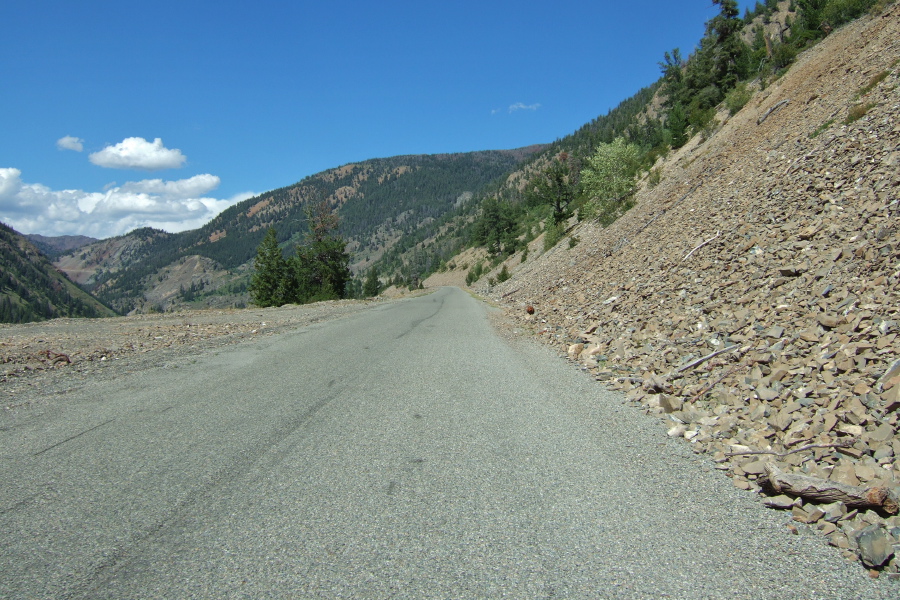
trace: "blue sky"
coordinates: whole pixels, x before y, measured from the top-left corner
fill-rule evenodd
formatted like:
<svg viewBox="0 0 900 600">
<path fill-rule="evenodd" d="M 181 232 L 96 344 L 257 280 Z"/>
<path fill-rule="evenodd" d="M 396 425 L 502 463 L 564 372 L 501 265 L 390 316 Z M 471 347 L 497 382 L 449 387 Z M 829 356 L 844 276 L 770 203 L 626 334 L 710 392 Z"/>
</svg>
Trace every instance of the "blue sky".
<svg viewBox="0 0 900 600">
<path fill-rule="evenodd" d="M 199 227 L 229 205 L 256 194 L 295 183 L 307 175 L 363 159 L 398 155 L 515 148 L 562 138 L 658 78 L 663 52 L 679 46 L 686 56 L 701 39 L 705 22 L 719 11 L 711 0 L 622 2 L 575 1 L 539 2 L 308 1 L 128 2 L 13 0 L 4 6 L 0 56 L 0 220 L 24 233 L 110 237 L 144 225 L 175 231 Z"/>
</svg>

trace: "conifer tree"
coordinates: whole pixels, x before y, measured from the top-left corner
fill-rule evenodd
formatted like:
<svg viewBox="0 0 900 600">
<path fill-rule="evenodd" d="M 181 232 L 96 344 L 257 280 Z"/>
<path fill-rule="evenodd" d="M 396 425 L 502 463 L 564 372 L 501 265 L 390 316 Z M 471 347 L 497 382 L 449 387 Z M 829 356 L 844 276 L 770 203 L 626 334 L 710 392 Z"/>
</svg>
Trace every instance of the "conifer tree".
<svg viewBox="0 0 900 600">
<path fill-rule="evenodd" d="M 369 271 L 363 287 L 363 293 L 364 297 L 375 297 L 381 292 L 381 286 L 377 267 L 373 265 Z"/>
<path fill-rule="evenodd" d="M 252 302 L 261 307 L 279 306 L 285 303 L 283 292 L 283 279 L 287 270 L 287 265 L 277 241 L 276 229 L 272 226 L 267 232 L 257 251 L 257 255 L 254 262 L 254 271 L 249 288 Z"/>
<path fill-rule="evenodd" d="M 332 212 L 326 201 L 322 201 L 306 209 L 309 230 L 304 245 L 299 247 L 291 265 L 297 288 L 297 301 L 303 303 L 340 298 L 344 297 L 351 274 L 349 268 L 350 256 L 346 251 L 346 242 L 336 233 L 339 222 L 337 215 Z"/>
<path fill-rule="evenodd" d="M 710 21 L 710 32 L 715 38 L 715 50 L 713 62 L 714 74 L 714 82 L 723 94 L 734 87 L 747 72 L 749 49 L 741 38 L 741 32 L 743 28 L 743 21 L 738 17 L 739 12 L 736 0 L 713 0 L 714 4 L 721 5 L 721 13 Z"/>
<path fill-rule="evenodd" d="M 530 204 L 549 204 L 552 208 L 552 224 L 561 224 L 573 215 L 570 206 L 575 197 L 575 183 L 570 172 L 568 153 L 563 152 L 553 159 L 549 167 L 543 172 L 534 177 L 529 183 L 526 192 L 526 197 Z"/>
</svg>

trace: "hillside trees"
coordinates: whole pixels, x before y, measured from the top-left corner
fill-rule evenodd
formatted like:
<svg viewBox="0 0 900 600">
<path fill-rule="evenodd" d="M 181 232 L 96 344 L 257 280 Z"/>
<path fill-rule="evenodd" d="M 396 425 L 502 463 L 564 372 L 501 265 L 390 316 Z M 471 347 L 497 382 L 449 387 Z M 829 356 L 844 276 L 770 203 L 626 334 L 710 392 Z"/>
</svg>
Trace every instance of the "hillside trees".
<svg viewBox="0 0 900 600">
<path fill-rule="evenodd" d="M 520 211 L 513 205 L 493 197 L 487 197 L 482 205 L 482 212 L 473 225 L 472 240 L 476 245 L 485 247 L 493 254 L 511 254 L 516 251 L 521 228 L 519 223 Z"/>
<path fill-rule="evenodd" d="M 276 228 L 270 228 L 257 250 L 253 274 L 249 288 L 252 301 L 259 306 L 280 306 L 287 303 L 301 304 L 346 297 L 351 276 L 349 268 L 350 256 L 346 251 L 346 242 L 337 234 L 338 218 L 324 201 L 307 208 L 306 212 L 309 228 L 303 245 L 298 246 L 293 257 L 286 259 L 278 246 Z"/>
<path fill-rule="evenodd" d="M 529 181 L 525 193 L 526 203 L 531 206 L 540 205 L 548 205 L 552 208 L 551 218 L 552 224 L 557 225 L 565 221 L 572 216 L 571 205 L 575 198 L 576 182 L 569 164 L 569 153 L 561 152 L 550 161 L 550 165 L 544 170 L 536 175 Z"/>
<path fill-rule="evenodd" d="M 834 26 L 886 0 L 795 0 L 787 7 L 775 0 L 760 1 L 740 19 L 736 0 L 713 0 L 720 12 L 707 23 L 705 34 L 694 53 L 685 59 L 678 49 L 665 53 L 659 80 L 573 133 L 559 140 L 483 196 L 479 212 L 470 217 L 468 244 L 487 248 L 495 265 L 499 256 L 520 249 L 535 230 L 544 232 L 545 249 L 564 237 L 568 221 L 577 207 L 579 218 L 595 216 L 606 226 L 630 207 L 636 177 L 643 171 L 650 171 L 649 186 L 657 184 L 662 172 L 653 165 L 670 150 L 683 147 L 694 134 L 710 135 L 714 130 L 716 113 L 722 105 L 735 115 L 749 102 L 755 86 L 748 81 L 760 75 L 760 85 L 789 65 L 807 40 L 822 37 Z M 627 161 L 605 161 L 606 154 L 623 145 L 630 149 Z M 602 163 L 616 166 L 614 175 L 600 175 Z M 825 15 L 834 15 L 835 23 L 827 22 Z M 775 14 L 786 7 L 789 14 Z M 745 33 L 745 25 L 756 29 Z M 621 185 L 621 192 L 611 191 Z"/>
<path fill-rule="evenodd" d="M 376 297 L 381 291 L 381 283 L 379 279 L 379 274 L 376 266 L 372 266 L 369 270 L 367 277 L 362 287 L 362 293 L 364 297 Z"/>
<path fill-rule="evenodd" d="M 60 317 L 100 317 L 111 316 L 115 313 L 68 280 L 30 242 L 6 224 L 0 223 L 0 323 L 22 323 Z"/>
<path fill-rule="evenodd" d="M 635 191 L 635 178 L 641 167 L 641 150 L 637 145 L 628 143 L 621 137 L 608 144 L 601 144 L 592 156 L 587 159 L 585 168 L 581 171 L 581 182 L 586 196 L 590 199 L 588 203 L 589 210 L 605 226 L 610 224 L 632 205 L 632 197 Z"/>
</svg>

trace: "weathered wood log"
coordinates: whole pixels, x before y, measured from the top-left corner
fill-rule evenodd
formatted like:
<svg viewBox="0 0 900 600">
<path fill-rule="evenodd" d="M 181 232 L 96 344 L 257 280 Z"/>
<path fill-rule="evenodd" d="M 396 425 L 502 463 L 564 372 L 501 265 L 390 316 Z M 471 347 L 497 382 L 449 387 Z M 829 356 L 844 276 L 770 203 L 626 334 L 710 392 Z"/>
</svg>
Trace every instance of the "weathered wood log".
<svg viewBox="0 0 900 600">
<path fill-rule="evenodd" d="M 875 508 L 893 516 L 900 511 L 900 500 L 895 493 L 884 487 L 871 487 L 853 486 L 793 473 L 786 473 L 777 468 L 772 462 L 765 465 L 767 477 L 761 477 L 759 483 L 777 493 L 798 496 L 804 499 L 821 503 L 842 502 L 850 508 Z"/>
<path fill-rule="evenodd" d="M 787 99 L 779 102 L 775 105 L 769 109 L 762 115 L 757 119 L 757 125 L 762 124 L 770 115 L 778 110 L 782 107 L 791 101 Z"/>
<path fill-rule="evenodd" d="M 845 448 L 855 443 L 856 439 L 849 439 L 837 443 L 825 444 L 808 444 L 801 447 L 783 452 L 779 452 L 768 450 L 750 450 L 743 452 L 733 452 L 724 454 L 727 457 L 749 455 L 772 455 L 783 458 L 791 454 L 807 451 L 814 449 L 832 449 Z"/>
<path fill-rule="evenodd" d="M 721 349 L 698 359 L 688 364 L 681 367 L 674 372 L 677 374 L 697 366 L 715 357 L 739 348 L 739 343 L 731 346 Z"/>
<path fill-rule="evenodd" d="M 682 260 L 682 262 L 686 261 L 694 252 L 708 244 L 720 236 L 720 231 L 718 231 L 714 236 L 703 242 L 690 251 Z"/>
</svg>

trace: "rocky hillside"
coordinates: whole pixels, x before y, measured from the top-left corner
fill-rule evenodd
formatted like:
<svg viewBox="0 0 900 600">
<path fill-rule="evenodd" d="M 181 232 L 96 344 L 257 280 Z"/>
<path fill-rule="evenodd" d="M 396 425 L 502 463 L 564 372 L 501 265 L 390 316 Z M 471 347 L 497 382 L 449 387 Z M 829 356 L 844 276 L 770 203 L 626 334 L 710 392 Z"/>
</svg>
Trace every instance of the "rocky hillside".
<svg viewBox="0 0 900 600">
<path fill-rule="evenodd" d="M 900 557 L 892 557 L 891 543 L 900 543 L 897 497 L 900 492 L 900 199 L 900 9 L 896 3 L 880 15 L 864 18 L 832 33 L 732 117 L 719 113 L 720 127 L 705 140 L 699 136 L 661 163 L 662 182 L 638 193 L 637 206 L 607 229 L 582 223 L 569 232 L 574 239 L 537 258 L 537 241 L 527 262 L 507 261 L 513 278 L 487 291 L 551 344 L 663 420 L 668 433 L 709 454 L 740 489 L 767 490 L 772 504 L 791 509 L 793 521 L 819 530 L 849 558 L 858 558 L 875 571 L 900 572 Z M 867 504 L 836 494 L 800 493 L 784 480 L 799 474 L 810 478 L 810 486 L 869 494 Z"/>
</svg>

